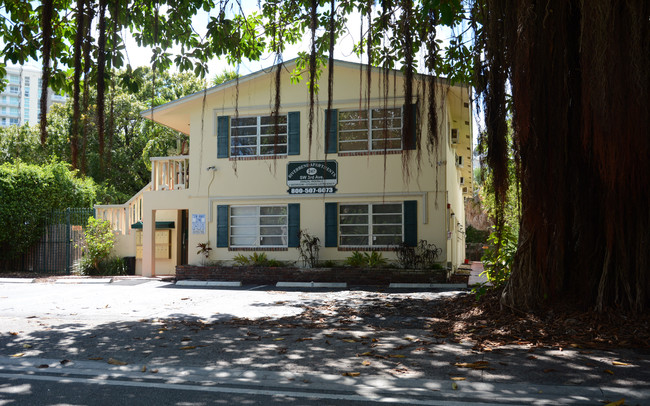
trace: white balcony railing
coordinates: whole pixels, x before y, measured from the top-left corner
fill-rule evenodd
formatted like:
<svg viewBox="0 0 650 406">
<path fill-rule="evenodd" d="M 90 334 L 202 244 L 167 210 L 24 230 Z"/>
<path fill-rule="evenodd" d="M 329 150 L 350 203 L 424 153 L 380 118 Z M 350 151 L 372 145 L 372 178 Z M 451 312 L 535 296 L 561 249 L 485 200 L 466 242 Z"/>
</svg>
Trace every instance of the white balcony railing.
<svg viewBox="0 0 650 406">
<path fill-rule="evenodd" d="M 181 190 L 189 188 L 189 156 L 164 157 L 151 158 L 152 166 L 152 186 L 154 191 L 169 190 Z"/>
<path fill-rule="evenodd" d="M 128 201 L 124 204 L 120 205 L 95 205 L 96 218 L 110 221 L 114 232 L 124 235 L 130 233 L 131 225 L 142 221 L 143 210 L 142 212 L 143 193 L 152 189 L 152 184 L 149 183 Z"/>
</svg>

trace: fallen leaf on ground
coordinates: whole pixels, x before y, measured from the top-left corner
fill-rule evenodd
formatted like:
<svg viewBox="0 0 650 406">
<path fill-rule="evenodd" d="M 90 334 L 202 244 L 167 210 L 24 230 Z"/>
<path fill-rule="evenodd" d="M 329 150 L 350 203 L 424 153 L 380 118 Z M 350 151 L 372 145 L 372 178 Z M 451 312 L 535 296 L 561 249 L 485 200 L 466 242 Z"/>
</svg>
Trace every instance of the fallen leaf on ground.
<svg viewBox="0 0 650 406">
<path fill-rule="evenodd" d="M 28 344 L 23 344 L 23 348 L 32 348 L 32 345 Z"/>
<path fill-rule="evenodd" d="M 18 353 L 10 355 L 10 357 L 21 357 L 25 355 L 25 353 Z"/>
<path fill-rule="evenodd" d="M 350 343 L 354 343 L 358 342 L 357 340 L 353 339 L 342 339 L 342 341 Z"/>
<path fill-rule="evenodd" d="M 489 362 L 487 361 L 476 361 L 478 362 L 470 363 L 455 363 L 454 365 L 461 368 L 481 369 L 485 369 L 489 367 Z"/>
<path fill-rule="evenodd" d="M 183 297 L 185 298 L 181 298 L 181 300 L 188 300 L 191 298 L 187 297 Z"/>
<path fill-rule="evenodd" d="M 281 341 L 285 339 L 282 337 L 277 337 L 279 338 L 274 338 L 273 341 Z"/>
<path fill-rule="evenodd" d="M 103 360 L 103 357 L 90 357 L 87 359 L 92 360 Z"/>
<path fill-rule="evenodd" d="M 617 401 L 611 402 L 606 404 L 605 406 L 620 406 L 624 405 L 625 401 L 625 399 L 623 398 Z"/>
<path fill-rule="evenodd" d="M 614 362 L 613 360 L 612 365 L 617 366 L 627 366 L 631 365 L 631 364 L 623 362 L 615 361 Z"/>
<path fill-rule="evenodd" d="M 49 368 L 49 365 L 47 364 L 42 364 L 36 367 L 40 369 Z"/>
<path fill-rule="evenodd" d="M 392 358 L 405 358 L 405 355 L 399 354 L 390 354 L 389 357 Z"/>
<path fill-rule="evenodd" d="M 158 369 L 152 369 L 154 370 L 150 370 L 150 372 L 156 374 L 154 373 L 158 373 Z"/>
<path fill-rule="evenodd" d="M 183 350 L 189 350 L 194 349 L 197 347 L 195 346 L 183 346 L 178 349 Z"/>
<path fill-rule="evenodd" d="M 464 377 L 451 377 L 451 380 L 454 381 L 463 381 L 467 379 Z"/>
<path fill-rule="evenodd" d="M 345 376 L 356 377 L 360 375 L 360 372 L 345 372 L 341 374 L 343 375 L 341 376 Z"/>
<path fill-rule="evenodd" d="M 147 369 L 146 365 L 143 365 L 141 369 L 141 373 L 142 371 L 143 373 L 147 371 Z"/>
<path fill-rule="evenodd" d="M 456 382 L 452 382 L 452 389 L 454 390 L 458 390 L 458 384 L 457 386 Z"/>
<path fill-rule="evenodd" d="M 614 373 L 610 370 L 606 369 L 602 372 L 612 375 L 614 375 Z"/>
<path fill-rule="evenodd" d="M 362 363 L 362 365 L 367 366 L 371 365 L 371 362 L 367 360 L 364 360 Z"/>
<path fill-rule="evenodd" d="M 61 359 L 60 364 L 65 365 L 66 365 L 71 362 L 70 360 L 66 359 L 63 360 L 62 361 Z"/>
<path fill-rule="evenodd" d="M 295 341 L 299 342 L 306 341 L 310 341 L 314 339 L 311 338 L 299 338 Z"/>
<path fill-rule="evenodd" d="M 107 362 L 112 365 L 127 365 L 128 363 L 126 362 L 117 360 L 113 358 L 109 358 Z"/>
<path fill-rule="evenodd" d="M 19 334 L 16 332 L 9 332 L 9 334 L 13 336 L 17 336 Z"/>
</svg>

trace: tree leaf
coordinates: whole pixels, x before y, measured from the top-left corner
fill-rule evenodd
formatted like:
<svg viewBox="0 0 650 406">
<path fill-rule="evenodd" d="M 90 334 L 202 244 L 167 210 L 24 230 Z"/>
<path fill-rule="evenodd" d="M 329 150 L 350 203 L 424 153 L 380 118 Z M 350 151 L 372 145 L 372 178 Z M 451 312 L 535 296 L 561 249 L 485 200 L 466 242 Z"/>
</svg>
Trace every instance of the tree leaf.
<svg viewBox="0 0 650 406">
<path fill-rule="evenodd" d="M 360 375 L 360 372 L 345 372 L 341 374 L 343 375 L 341 376 L 345 376 L 356 377 Z"/>
<path fill-rule="evenodd" d="M 127 365 L 128 363 L 123 361 L 119 361 L 119 360 L 113 358 L 109 358 L 107 362 L 112 365 L 121 365 L 119 366 Z"/>
<path fill-rule="evenodd" d="M 10 355 L 10 357 L 21 357 L 25 355 L 25 353 L 21 353 L 23 352 L 19 353 L 18 353 Z"/>
<path fill-rule="evenodd" d="M 625 398 L 623 398 L 617 401 L 611 402 L 606 404 L 605 406 L 620 406 L 624 405 L 625 401 Z"/>
<path fill-rule="evenodd" d="M 190 345 L 186 346 L 183 346 L 178 349 L 182 350 L 189 350 L 194 349 L 197 347 L 195 346 Z"/>
</svg>

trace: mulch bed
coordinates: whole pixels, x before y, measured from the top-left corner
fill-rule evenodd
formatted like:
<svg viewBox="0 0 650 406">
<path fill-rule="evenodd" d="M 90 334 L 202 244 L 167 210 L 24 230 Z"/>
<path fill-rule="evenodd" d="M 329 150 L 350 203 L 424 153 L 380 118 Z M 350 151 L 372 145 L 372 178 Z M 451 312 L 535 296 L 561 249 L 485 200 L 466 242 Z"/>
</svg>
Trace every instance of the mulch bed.
<svg viewBox="0 0 650 406">
<path fill-rule="evenodd" d="M 576 310 L 570 303 L 557 302 L 552 308 L 543 309 L 536 313 L 518 314 L 502 308 L 499 302 L 502 291 L 495 289 L 488 292 L 477 300 L 473 294 L 444 299 L 439 305 L 431 309 L 430 316 L 437 321 L 431 325 L 442 335 L 454 335 L 457 340 L 471 340 L 476 343 L 475 348 L 488 351 L 493 348 L 505 345 L 526 345 L 534 347 L 593 349 L 626 348 L 641 348 L 650 349 L 650 317 L 649 313 L 633 314 L 613 309 L 602 312 Z"/>
</svg>

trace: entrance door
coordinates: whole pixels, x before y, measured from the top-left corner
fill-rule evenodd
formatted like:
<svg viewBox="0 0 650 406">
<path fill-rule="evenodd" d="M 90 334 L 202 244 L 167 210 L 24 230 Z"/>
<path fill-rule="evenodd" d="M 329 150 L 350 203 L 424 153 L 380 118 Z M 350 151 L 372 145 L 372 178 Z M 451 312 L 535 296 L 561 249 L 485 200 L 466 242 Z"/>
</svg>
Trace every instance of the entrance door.
<svg viewBox="0 0 650 406">
<path fill-rule="evenodd" d="M 188 227 L 189 229 L 188 220 L 188 210 L 181 210 L 181 226 L 180 230 L 181 234 L 180 259 L 180 265 L 186 265 L 188 262 L 188 240 L 189 234 Z"/>
</svg>

